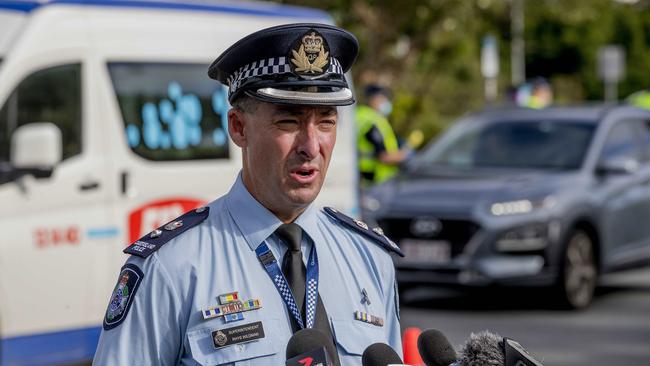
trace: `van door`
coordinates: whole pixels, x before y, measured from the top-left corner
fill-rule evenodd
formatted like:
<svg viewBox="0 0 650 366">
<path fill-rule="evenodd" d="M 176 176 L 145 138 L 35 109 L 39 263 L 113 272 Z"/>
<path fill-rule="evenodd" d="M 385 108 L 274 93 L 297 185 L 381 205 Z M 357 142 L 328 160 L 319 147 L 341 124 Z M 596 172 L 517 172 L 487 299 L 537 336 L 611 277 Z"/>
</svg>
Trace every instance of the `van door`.
<svg viewBox="0 0 650 366">
<path fill-rule="evenodd" d="M 72 354 L 80 360 L 92 356 L 100 329 L 96 324 L 98 316 L 89 312 L 89 293 L 93 286 L 91 279 L 95 268 L 92 254 L 117 234 L 115 227 L 105 226 L 109 221 L 107 204 L 109 177 L 99 143 L 88 140 L 93 131 L 84 110 L 84 86 L 86 79 L 82 63 L 71 63 L 30 71 L 13 90 L 0 109 L 0 165 L 5 167 L 0 172 L 0 332 L 2 338 L 2 362 L 28 364 L 38 360 L 42 353 L 52 352 L 48 361 L 55 363 L 58 355 L 69 361 Z M 63 160 L 54 169 L 51 176 L 41 179 L 29 175 L 17 176 L 10 165 L 10 140 L 17 127 L 34 122 L 52 122 L 62 131 Z"/>
<path fill-rule="evenodd" d="M 238 149 L 234 149 L 227 132 L 227 112 L 229 108 L 226 88 L 206 77 L 207 64 L 192 63 L 109 62 L 106 66 L 113 103 L 108 110 L 117 117 L 110 120 L 110 129 L 116 134 L 113 155 L 114 168 L 121 184 L 115 198 L 121 218 L 129 231 L 124 244 L 132 242 L 154 229 L 188 211 L 220 196 L 228 191 L 240 167 Z"/>
</svg>

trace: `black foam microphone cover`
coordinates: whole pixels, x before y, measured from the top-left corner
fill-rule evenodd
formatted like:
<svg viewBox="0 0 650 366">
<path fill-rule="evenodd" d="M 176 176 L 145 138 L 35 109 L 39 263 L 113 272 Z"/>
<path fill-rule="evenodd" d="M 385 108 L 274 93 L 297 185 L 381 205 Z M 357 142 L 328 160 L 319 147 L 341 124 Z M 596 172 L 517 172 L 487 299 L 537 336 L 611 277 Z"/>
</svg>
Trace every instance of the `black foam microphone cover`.
<svg viewBox="0 0 650 366">
<path fill-rule="evenodd" d="M 402 361 L 399 356 L 391 347 L 384 343 L 375 343 L 366 348 L 367 349 L 363 352 L 362 359 L 362 366 L 384 366 L 392 364 L 402 364 Z"/>
<path fill-rule="evenodd" d="M 440 331 L 433 329 L 429 329 L 424 331 L 419 335 L 417 343 L 419 354 L 427 366 L 448 366 L 457 361 L 457 355 L 454 349 L 446 337 Z"/>
<path fill-rule="evenodd" d="M 486 331 L 471 333 L 460 351 L 459 364 L 462 365 L 493 365 L 506 366 L 503 345 L 503 339 L 500 335 Z"/>
<path fill-rule="evenodd" d="M 314 350 L 320 347 L 325 347 L 332 360 L 336 360 L 336 350 L 333 343 L 333 340 L 325 335 L 322 331 L 312 328 L 305 328 L 295 333 L 290 339 L 287 345 L 286 352 L 286 360 Z"/>
</svg>

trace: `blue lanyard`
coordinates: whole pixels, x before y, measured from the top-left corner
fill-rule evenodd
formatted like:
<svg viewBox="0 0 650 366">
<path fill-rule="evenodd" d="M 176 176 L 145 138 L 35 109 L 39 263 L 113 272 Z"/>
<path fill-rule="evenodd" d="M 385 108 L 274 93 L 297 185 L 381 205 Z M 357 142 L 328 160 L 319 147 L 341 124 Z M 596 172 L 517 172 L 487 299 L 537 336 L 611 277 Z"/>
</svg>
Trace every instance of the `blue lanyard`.
<svg viewBox="0 0 650 366">
<path fill-rule="evenodd" d="M 297 322 L 301 329 L 305 328 L 302 317 L 296 303 L 295 298 L 289 285 L 277 262 L 276 258 L 270 250 L 264 241 L 255 251 L 258 257 L 282 298 L 289 311 Z M 317 252 L 313 243 L 307 263 L 305 298 L 307 328 L 313 328 L 315 319 L 318 290 L 318 276 L 319 274 Z"/>
</svg>

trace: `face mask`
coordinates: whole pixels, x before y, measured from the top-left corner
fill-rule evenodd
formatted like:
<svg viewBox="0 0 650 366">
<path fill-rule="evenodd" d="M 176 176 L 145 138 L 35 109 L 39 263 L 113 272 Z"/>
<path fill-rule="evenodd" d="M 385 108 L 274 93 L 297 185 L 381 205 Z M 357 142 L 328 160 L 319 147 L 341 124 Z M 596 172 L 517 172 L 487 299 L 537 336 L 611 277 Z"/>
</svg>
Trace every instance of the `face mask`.
<svg viewBox="0 0 650 366">
<path fill-rule="evenodd" d="M 393 107 L 391 102 L 389 101 L 384 101 L 379 105 L 378 110 L 382 115 L 387 116 L 391 113 Z"/>
</svg>

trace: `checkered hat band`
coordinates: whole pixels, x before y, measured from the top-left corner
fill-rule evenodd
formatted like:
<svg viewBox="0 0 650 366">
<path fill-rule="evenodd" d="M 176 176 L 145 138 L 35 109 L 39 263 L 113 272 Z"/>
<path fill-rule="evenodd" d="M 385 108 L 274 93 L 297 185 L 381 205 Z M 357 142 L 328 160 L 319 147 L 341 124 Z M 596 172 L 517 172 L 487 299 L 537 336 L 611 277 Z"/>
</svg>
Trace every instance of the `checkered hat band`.
<svg viewBox="0 0 650 366">
<path fill-rule="evenodd" d="M 282 57 L 271 58 L 257 61 L 242 67 L 234 73 L 228 78 L 230 94 L 238 89 L 248 78 L 253 77 L 282 74 L 291 72 L 291 67 L 290 62 L 286 57 L 282 56 Z M 330 62 L 327 73 L 343 74 L 343 70 L 338 60 L 334 58 L 330 58 Z"/>
</svg>

